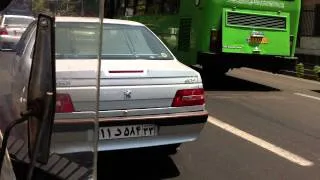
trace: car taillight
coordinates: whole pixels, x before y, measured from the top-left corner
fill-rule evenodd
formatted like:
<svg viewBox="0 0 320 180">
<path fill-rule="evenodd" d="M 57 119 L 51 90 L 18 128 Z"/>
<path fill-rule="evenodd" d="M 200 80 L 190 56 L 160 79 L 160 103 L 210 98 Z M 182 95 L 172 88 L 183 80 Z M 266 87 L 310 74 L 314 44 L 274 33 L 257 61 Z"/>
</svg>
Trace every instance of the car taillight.
<svg viewBox="0 0 320 180">
<path fill-rule="evenodd" d="M 189 89 L 179 90 L 177 91 L 173 101 L 172 103 L 172 107 L 192 106 L 199 105 L 203 105 L 205 102 L 204 93 L 204 89 L 200 88 L 198 89 Z"/>
<path fill-rule="evenodd" d="M 218 42 L 219 44 L 218 39 L 218 31 L 216 29 L 212 29 L 210 32 L 210 51 L 213 52 L 217 52 L 219 46 Z"/>
<path fill-rule="evenodd" d="M 56 94 L 56 113 L 65 113 L 74 112 L 74 107 L 72 101 L 72 100 L 69 94 Z"/>
<path fill-rule="evenodd" d="M 1 28 L 0 31 L 0 35 L 8 35 L 8 32 L 6 28 Z"/>
</svg>

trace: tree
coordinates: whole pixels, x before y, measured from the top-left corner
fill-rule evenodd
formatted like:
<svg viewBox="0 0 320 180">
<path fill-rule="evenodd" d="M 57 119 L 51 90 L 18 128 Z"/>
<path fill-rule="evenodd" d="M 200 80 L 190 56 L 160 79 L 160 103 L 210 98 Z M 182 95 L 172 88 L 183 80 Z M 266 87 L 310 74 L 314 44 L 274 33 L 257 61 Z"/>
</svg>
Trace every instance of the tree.
<svg viewBox="0 0 320 180">
<path fill-rule="evenodd" d="M 32 0 L 32 11 L 37 14 L 41 12 L 49 12 L 48 6 L 45 0 Z"/>
</svg>

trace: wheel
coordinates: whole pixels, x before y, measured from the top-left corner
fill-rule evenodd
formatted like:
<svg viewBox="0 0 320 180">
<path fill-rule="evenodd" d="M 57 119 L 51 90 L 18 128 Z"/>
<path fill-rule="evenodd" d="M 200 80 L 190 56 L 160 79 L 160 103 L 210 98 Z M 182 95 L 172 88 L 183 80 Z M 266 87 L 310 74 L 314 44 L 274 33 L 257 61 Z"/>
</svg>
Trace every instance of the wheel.
<svg viewBox="0 0 320 180">
<path fill-rule="evenodd" d="M 281 70 L 284 70 L 279 66 L 274 66 L 273 68 L 272 66 L 271 72 L 274 74 L 280 74 Z"/>
<path fill-rule="evenodd" d="M 270 71 L 275 74 L 280 74 L 282 70 L 290 69 L 290 67 L 294 66 L 292 65 L 291 65 L 290 61 L 287 60 L 282 58 L 275 58 L 269 63 Z"/>
<path fill-rule="evenodd" d="M 229 69 L 223 66 L 220 66 L 208 65 L 203 67 L 202 77 L 205 88 L 209 88 L 215 86 L 216 84 L 221 82 L 225 76 L 225 73 L 228 72 Z"/>
</svg>

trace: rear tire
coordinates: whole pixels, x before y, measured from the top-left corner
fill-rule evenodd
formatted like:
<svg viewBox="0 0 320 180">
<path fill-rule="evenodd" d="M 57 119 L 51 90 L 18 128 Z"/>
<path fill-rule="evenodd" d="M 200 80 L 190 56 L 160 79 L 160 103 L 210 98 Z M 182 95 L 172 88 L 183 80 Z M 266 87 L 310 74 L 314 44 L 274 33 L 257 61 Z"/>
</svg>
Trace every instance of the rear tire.
<svg viewBox="0 0 320 180">
<path fill-rule="evenodd" d="M 220 81 L 224 78 L 226 72 L 228 72 L 230 65 L 221 55 L 217 54 L 213 54 L 199 53 L 198 58 L 198 64 L 201 64 L 202 68 L 202 73 L 201 73 L 203 81 L 205 88 L 209 88 Z"/>
<path fill-rule="evenodd" d="M 272 73 L 276 74 L 280 74 L 282 70 L 284 70 L 288 68 L 289 66 L 290 68 L 290 64 L 287 60 L 283 59 L 277 59 L 277 62 L 274 63 L 272 69 Z"/>
<path fill-rule="evenodd" d="M 172 144 L 163 146 L 162 145 L 161 152 L 168 155 L 173 155 L 177 153 L 178 153 L 179 146 L 182 144 Z"/>
<path fill-rule="evenodd" d="M 224 77 L 226 72 L 228 72 L 229 69 L 227 67 L 220 65 L 207 64 L 203 66 L 202 78 L 204 83 L 205 88 L 208 87 L 210 87 L 209 88 L 215 84 L 220 83 L 221 79 Z"/>
<path fill-rule="evenodd" d="M 282 70 L 284 70 L 289 67 L 290 67 L 290 62 L 287 60 L 283 58 L 276 57 L 272 57 L 266 61 L 262 62 L 264 63 L 259 66 L 263 65 L 261 66 L 263 67 L 259 67 L 259 69 L 270 72 L 274 74 L 280 74 Z"/>
</svg>

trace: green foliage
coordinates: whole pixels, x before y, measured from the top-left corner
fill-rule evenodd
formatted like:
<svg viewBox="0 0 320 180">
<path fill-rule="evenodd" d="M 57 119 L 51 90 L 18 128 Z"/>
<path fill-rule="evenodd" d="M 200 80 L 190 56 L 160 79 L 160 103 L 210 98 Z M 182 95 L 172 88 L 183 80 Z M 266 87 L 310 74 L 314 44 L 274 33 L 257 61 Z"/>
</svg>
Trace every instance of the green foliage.
<svg viewBox="0 0 320 180">
<path fill-rule="evenodd" d="M 304 75 L 304 64 L 302 63 L 298 63 L 296 66 L 296 73 L 298 77 L 303 77 Z"/>
<path fill-rule="evenodd" d="M 78 16 L 80 15 L 79 8 L 77 8 L 77 4 L 72 4 L 67 2 L 69 1 L 61 1 L 63 2 L 59 2 L 57 9 L 57 10 L 56 14 L 62 16 Z"/>
<path fill-rule="evenodd" d="M 47 4 L 46 6 L 46 1 L 44 0 L 33 0 L 32 3 L 32 11 L 37 14 L 41 12 L 46 12 L 49 10 L 46 8 Z"/>
<path fill-rule="evenodd" d="M 81 1 L 76 1 L 76 2 L 65 0 L 54 1 L 42 0 L 32 0 L 32 11 L 36 14 L 41 13 L 39 12 L 46 13 L 51 13 L 55 15 L 62 16 L 79 16 L 81 11 Z"/>
<path fill-rule="evenodd" d="M 317 78 L 317 80 L 320 80 L 320 66 L 318 65 L 314 66 L 314 70 L 313 68 L 315 74 Z"/>
</svg>

